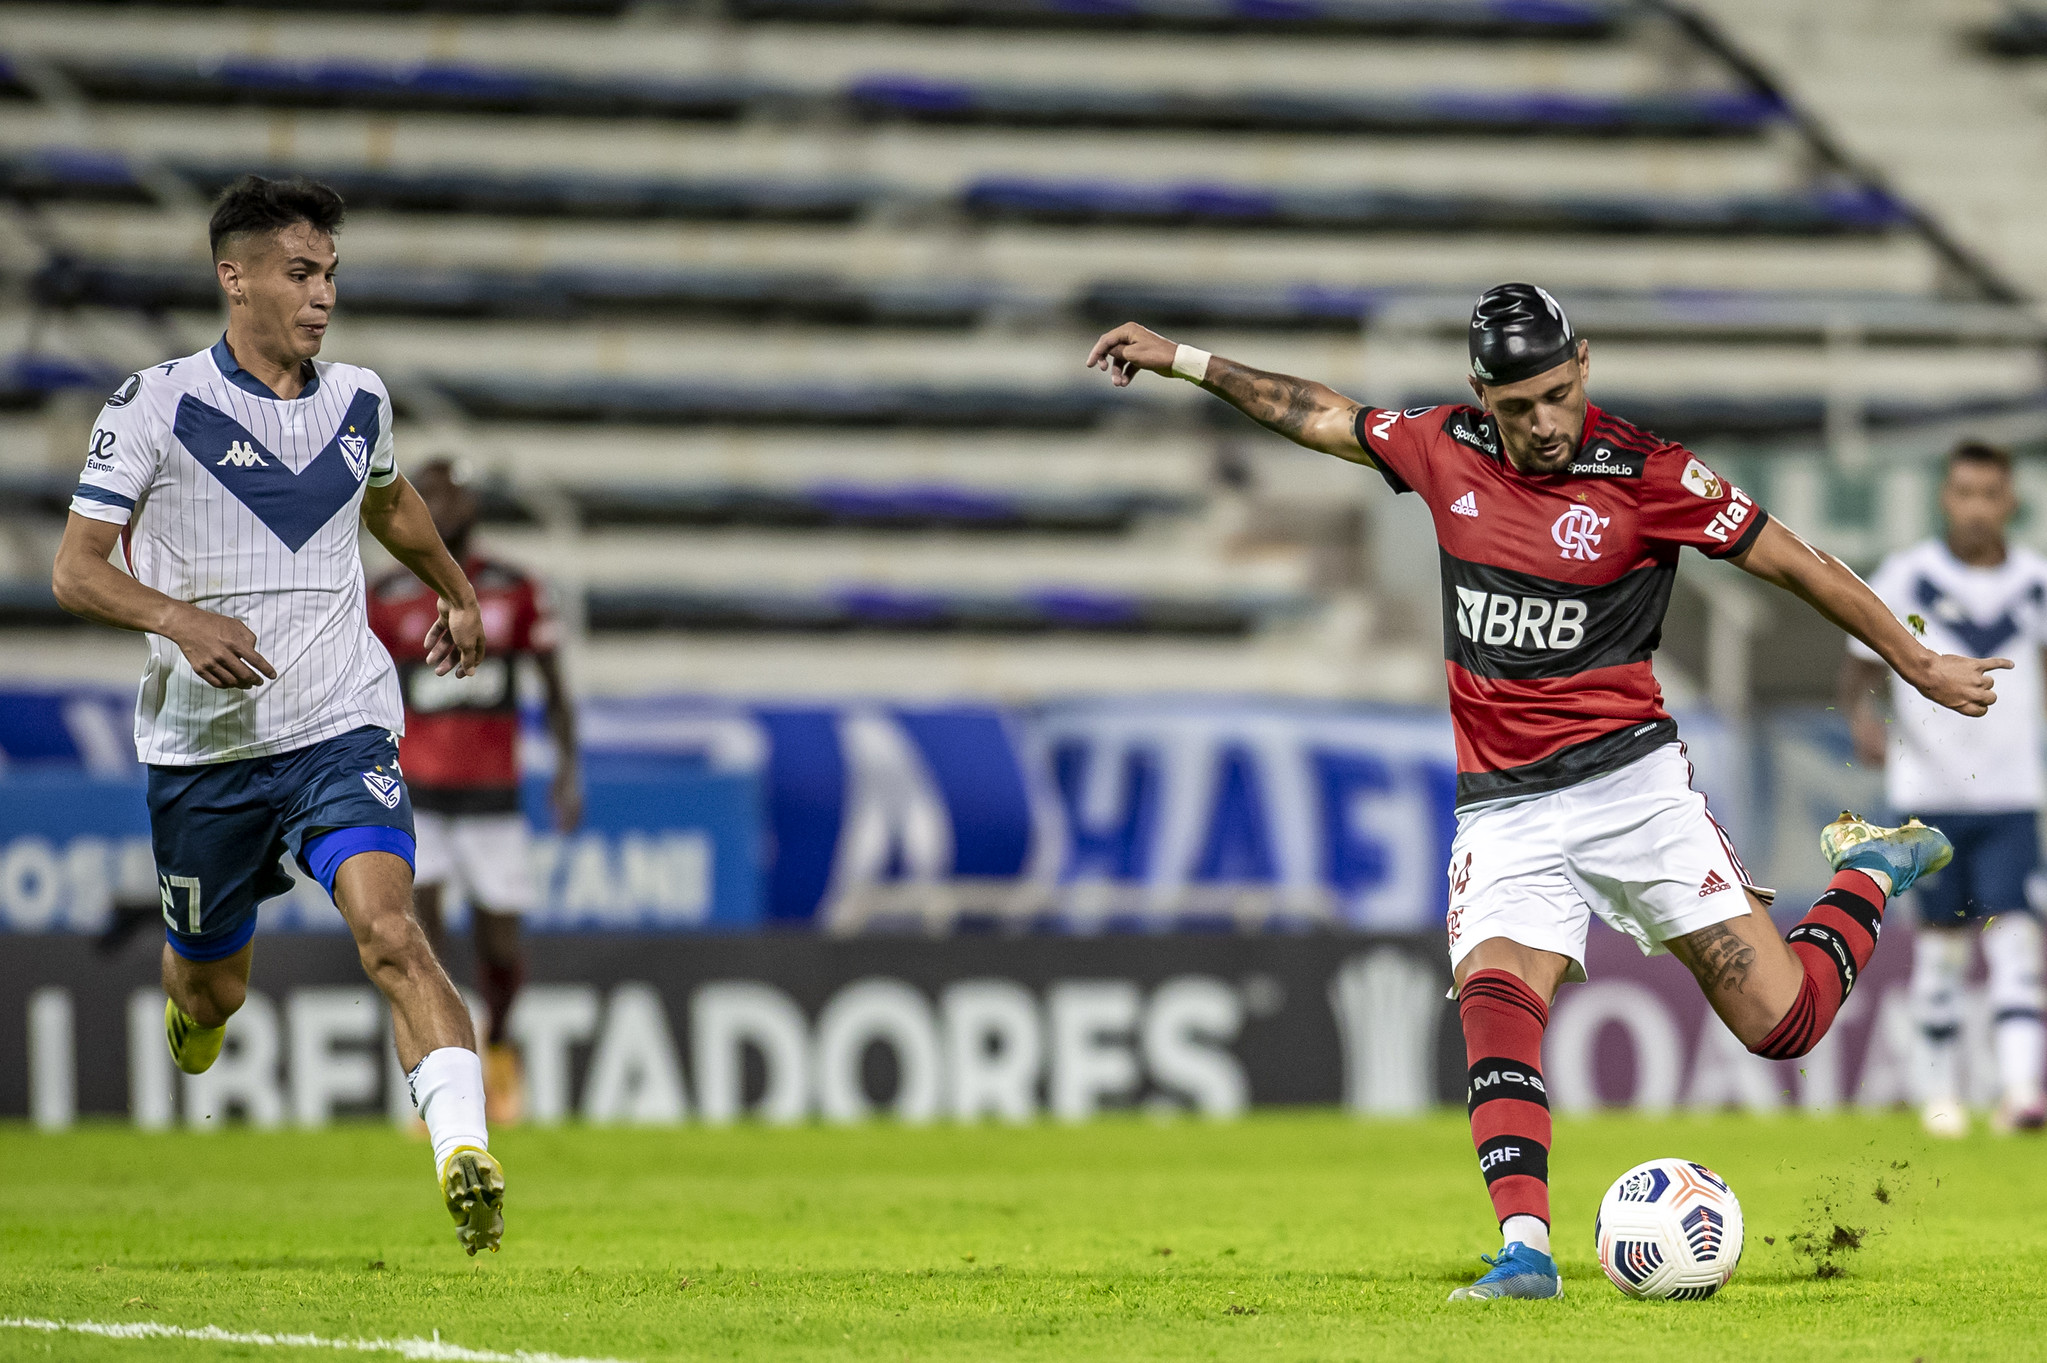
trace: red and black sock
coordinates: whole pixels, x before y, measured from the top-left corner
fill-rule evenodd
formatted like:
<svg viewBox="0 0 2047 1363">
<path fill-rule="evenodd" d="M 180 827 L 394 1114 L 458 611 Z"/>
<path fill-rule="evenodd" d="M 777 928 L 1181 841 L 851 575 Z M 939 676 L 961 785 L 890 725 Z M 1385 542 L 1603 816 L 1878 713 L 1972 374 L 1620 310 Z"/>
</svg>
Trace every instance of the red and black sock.
<svg viewBox="0 0 2047 1363">
<path fill-rule="evenodd" d="M 1471 973 L 1459 993 L 1459 1010 L 1468 1058 L 1468 1110 L 1480 1166 L 1499 1222 L 1520 1214 L 1550 1222 L 1547 1159 L 1552 1130 L 1546 1090 L 1541 1074 L 1541 1046 L 1549 1009 L 1529 985 L 1505 971 L 1489 969 Z"/>
<path fill-rule="evenodd" d="M 1825 1036 L 1859 975 L 1871 958 L 1879 935 L 1886 896 L 1871 877 L 1854 869 L 1837 872 L 1828 888 L 1805 917 L 1785 938 L 1804 968 L 1804 981 L 1790 1009 L 1770 1034 L 1749 1049 L 1768 1059 L 1790 1059 L 1805 1055 Z"/>
</svg>

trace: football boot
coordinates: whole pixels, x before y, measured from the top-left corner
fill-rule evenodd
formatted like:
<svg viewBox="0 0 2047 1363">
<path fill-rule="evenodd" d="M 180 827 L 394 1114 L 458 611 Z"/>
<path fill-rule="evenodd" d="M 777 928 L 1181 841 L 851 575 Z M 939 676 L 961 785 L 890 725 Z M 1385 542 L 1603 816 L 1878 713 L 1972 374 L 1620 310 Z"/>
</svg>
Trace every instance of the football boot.
<svg viewBox="0 0 2047 1363">
<path fill-rule="evenodd" d="M 1480 1256 L 1490 1267 L 1488 1272 L 1473 1283 L 1454 1290 L 1449 1294 L 1448 1301 L 1508 1298 L 1542 1299 L 1560 1297 L 1563 1289 L 1560 1275 L 1552 1257 L 1517 1241 L 1507 1244 L 1497 1257 Z"/>
<path fill-rule="evenodd" d="M 174 1061 L 182 1072 L 196 1075 L 207 1071 L 222 1052 L 226 1025 L 208 1028 L 201 1027 L 171 999 L 167 998 L 164 1023 L 167 1043 Z"/>
<path fill-rule="evenodd" d="M 505 1185 L 501 1167 L 494 1157 L 480 1147 L 464 1145 L 452 1151 L 442 1169 L 440 1181 L 446 1207 L 456 1223 L 458 1240 L 471 1257 L 486 1248 L 497 1252 L 504 1227 L 502 1208 Z"/>
<path fill-rule="evenodd" d="M 1825 827 L 1821 835 L 1821 849 L 1833 870 L 1882 871 L 1890 881 L 1890 897 L 1904 893 L 1918 878 L 1942 869 L 1953 859 L 1953 845 L 1942 832 L 1913 818 L 1892 829 L 1870 823 L 1845 810 L 1840 817 Z"/>
</svg>

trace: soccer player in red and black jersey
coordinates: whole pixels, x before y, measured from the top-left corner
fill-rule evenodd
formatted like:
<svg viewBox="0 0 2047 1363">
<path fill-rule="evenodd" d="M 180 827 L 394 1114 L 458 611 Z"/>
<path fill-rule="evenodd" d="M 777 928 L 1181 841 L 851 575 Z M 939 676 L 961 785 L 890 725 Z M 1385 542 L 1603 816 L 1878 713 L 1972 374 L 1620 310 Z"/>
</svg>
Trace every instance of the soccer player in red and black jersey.
<svg viewBox="0 0 2047 1363">
<path fill-rule="evenodd" d="M 1989 672 L 2012 663 L 1938 654 L 1923 646 L 1843 563 L 1809 545 L 1689 452 L 1589 403 L 1590 350 L 1547 291 L 1510 283 L 1482 294 L 1471 317 L 1469 380 L 1476 404 L 1378 410 L 1318 383 L 1254 369 L 1127 324 L 1100 337 L 1087 359 L 1124 387 L 1142 370 L 1189 379 L 1295 443 L 1377 469 L 1395 493 L 1418 493 L 1431 510 L 1440 547 L 1446 667 L 1458 758 L 1458 830 L 1451 853 L 1448 939 L 1469 1063 L 1468 1104 L 1479 1161 L 1506 1243 L 1490 1271 L 1451 1299 L 1558 1296 L 1562 1288 L 1549 1247 L 1547 1160 L 1551 1128 L 1539 1050 L 1556 988 L 1583 977 L 1584 945 L 1592 914 L 1690 968 L 1720 1018 L 1758 1056 L 1802 1056 L 1825 1034 L 1874 948 L 1886 899 L 1953 855 L 1946 838 L 1919 823 L 1883 830 L 1847 815 L 1826 830 L 1822 849 L 1836 873 L 1826 893 L 1790 934 L 1780 937 L 1767 911 L 1773 892 L 1754 886 L 1697 792 L 1651 666 L 1682 547 L 1690 546 L 1796 595 L 1876 652 L 1908 685 L 1963 715 L 1982 716 L 1995 699 Z"/>
<path fill-rule="evenodd" d="M 552 792 L 556 826 L 566 834 L 580 824 L 582 803 L 573 706 L 557 661 L 557 626 L 543 585 L 514 566 L 475 552 L 471 544 L 479 502 L 451 461 L 440 459 L 420 467 L 413 480 L 447 546 L 476 588 L 487 647 L 487 659 L 465 680 L 433 673 L 421 642 L 434 612 L 434 595 L 402 568 L 380 576 L 369 590 L 369 622 L 397 664 L 407 719 L 399 754 L 413 797 L 417 844 L 415 910 L 440 956 L 447 957 L 443 902 L 449 889 L 470 901 L 480 989 L 490 1017 L 483 1066 L 489 1120 L 503 1125 L 520 1120 L 524 1088 L 518 1055 L 506 1036 L 506 1017 L 526 972 L 518 916 L 533 907 L 525 822 L 519 799 L 517 662 L 530 658 L 542 682 L 547 722 L 558 750 Z"/>
</svg>

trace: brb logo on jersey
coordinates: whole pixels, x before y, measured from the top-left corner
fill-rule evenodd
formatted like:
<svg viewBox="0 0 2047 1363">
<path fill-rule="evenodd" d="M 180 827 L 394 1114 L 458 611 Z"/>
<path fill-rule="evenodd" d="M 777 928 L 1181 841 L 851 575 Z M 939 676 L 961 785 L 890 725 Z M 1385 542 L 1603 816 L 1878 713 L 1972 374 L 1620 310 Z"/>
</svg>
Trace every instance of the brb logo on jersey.
<svg viewBox="0 0 2047 1363">
<path fill-rule="evenodd" d="M 232 466 L 240 468 L 261 467 L 267 466 L 267 462 L 262 456 L 249 442 L 237 440 L 230 443 L 225 454 L 217 463 L 221 466 Z"/>
<path fill-rule="evenodd" d="M 1555 651 L 1577 647 L 1584 639 L 1588 608 L 1584 600 L 1522 597 L 1504 593 L 1490 593 L 1457 585 L 1457 628 L 1462 637 L 1479 644 Z"/>
<path fill-rule="evenodd" d="M 1552 539 L 1560 548 L 1562 558 L 1589 561 L 1599 559 L 1600 531 L 1609 524 L 1610 518 L 1600 516 L 1591 506 L 1580 503 L 1572 506 L 1552 525 Z"/>
</svg>

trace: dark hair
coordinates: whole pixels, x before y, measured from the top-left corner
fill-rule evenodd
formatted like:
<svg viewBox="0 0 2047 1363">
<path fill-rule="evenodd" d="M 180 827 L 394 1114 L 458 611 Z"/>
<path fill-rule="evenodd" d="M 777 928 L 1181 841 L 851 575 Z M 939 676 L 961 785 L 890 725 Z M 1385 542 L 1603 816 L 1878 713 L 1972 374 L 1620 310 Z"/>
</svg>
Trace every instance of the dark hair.
<svg viewBox="0 0 2047 1363">
<path fill-rule="evenodd" d="M 2003 447 L 1976 440 L 1964 440 L 1957 444 L 1947 456 L 1945 472 L 1950 472 L 1959 465 L 1966 463 L 1992 466 L 2008 476 L 2013 472 L 2013 460 L 2009 451 Z"/>
<path fill-rule="evenodd" d="M 346 211 L 341 195 L 326 185 L 301 177 L 275 181 L 253 174 L 245 174 L 224 191 L 215 202 L 209 224 L 210 247 L 217 261 L 227 239 L 249 233 L 270 231 L 304 222 L 331 236 L 339 232 Z"/>
</svg>

